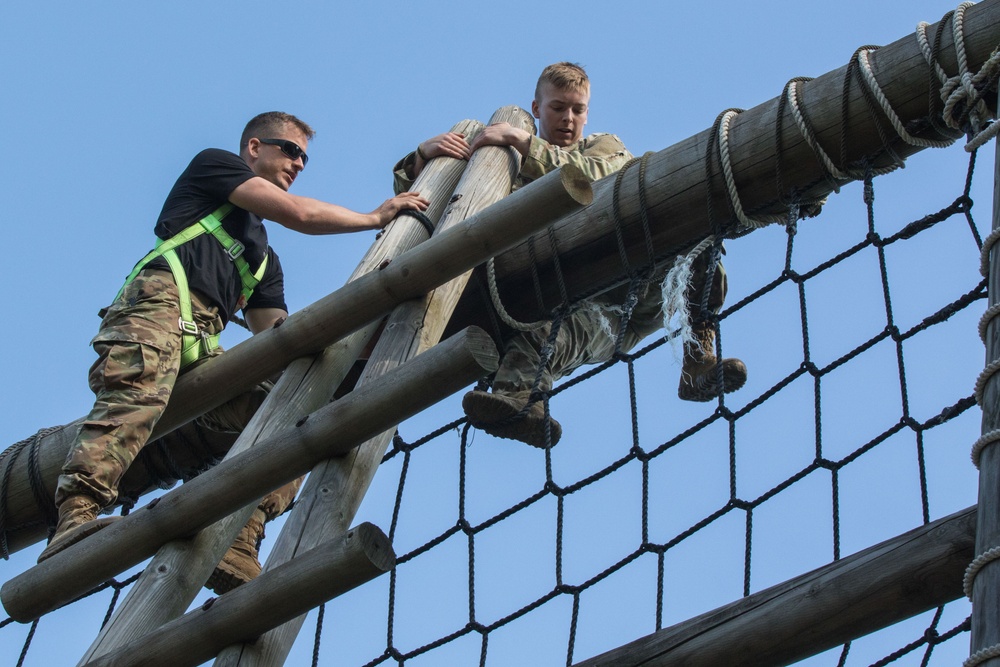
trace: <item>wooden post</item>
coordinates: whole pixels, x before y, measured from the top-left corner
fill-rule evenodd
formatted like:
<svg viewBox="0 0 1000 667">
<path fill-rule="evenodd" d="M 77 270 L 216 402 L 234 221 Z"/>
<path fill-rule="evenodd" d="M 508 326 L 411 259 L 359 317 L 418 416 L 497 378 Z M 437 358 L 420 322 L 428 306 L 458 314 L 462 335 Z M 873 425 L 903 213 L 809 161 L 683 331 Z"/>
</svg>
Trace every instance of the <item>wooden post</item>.
<svg viewBox="0 0 1000 667">
<path fill-rule="evenodd" d="M 990 648 L 1000 648 L 1000 564 L 994 560 L 984 565 L 973 580 L 972 599 L 973 607 L 970 649 L 972 655 Z M 976 535 L 976 557 L 1000 546 L 1000 447 L 995 440 L 980 451 L 979 472 L 978 517 Z M 995 375 L 985 384 L 982 395 L 982 432 L 984 436 L 1000 428 L 1000 383 Z M 988 302 L 991 309 L 1000 301 L 1000 258 L 995 244 L 989 253 Z M 987 366 L 1000 358 L 1000 322 L 994 316 L 987 326 L 985 339 Z M 1000 229 L 1000 149 L 995 156 L 995 177 L 993 231 Z M 1000 656 L 978 663 L 986 667 L 997 667 L 1000 663 Z"/>
<path fill-rule="evenodd" d="M 155 437 L 255 386 L 296 359 L 313 353 L 389 313 L 396 304 L 419 297 L 548 226 L 569 207 L 591 202 L 592 188 L 580 170 L 568 164 L 510 195 L 500 202 L 476 214 L 397 257 L 378 271 L 368 273 L 315 303 L 291 315 L 281 326 L 256 335 L 179 377 L 169 405 L 153 433 Z M 6 522 L 10 525 L 27 524 L 41 515 L 32 493 L 26 456 L 14 462 L 11 497 L 20 499 L 16 510 L 11 506 Z M 65 448 L 62 453 L 47 451 L 41 478 L 53 489 L 71 440 L 57 443 Z"/>
<path fill-rule="evenodd" d="M 164 545 L 143 572 L 80 662 L 85 663 L 150 632 L 184 613 L 255 508 L 253 503 L 200 532 L 196 538 L 179 540 Z M 327 404 L 379 325 L 373 323 L 329 347 L 321 354 L 296 360 L 287 368 L 266 400 L 227 455 L 228 459 L 252 447 L 257 441 L 268 438 Z M 401 215 L 387 226 L 350 277 L 349 282 L 369 272 L 428 238 L 431 233 L 411 215 Z M 422 193 L 432 203 L 424 215 L 436 225 L 467 163 L 455 158 L 443 158 L 429 163 L 415 183 L 413 190 Z M 477 121 L 463 120 L 451 129 L 471 139 L 483 126 Z"/>
<path fill-rule="evenodd" d="M 235 642 L 251 641 L 267 630 L 390 570 L 396 562 L 388 538 L 377 527 L 366 523 L 353 529 L 340 539 L 324 543 L 299 555 L 294 561 L 268 571 L 253 581 L 207 603 L 201 607 L 110 653 L 87 663 L 87 667 L 179 667 L 199 665 L 210 659 L 224 647 Z"/>
<path fill-rule="evenodd" d="M 497 368 L 499 356 L 491 339 L 483 330 L 473 329 L 446 341 L 368 385 L 359 388 L 253 448 L 209 470 L 95 534 L 57 554 L 7 582 L 0 590 L 0 599 L 12 619 L 27 622 L 71 600 L 152 555 L 163 544 L 202 529 L 308 471 L 320 461 L 342 455 L 374 435 L 429 406 Z"/>
<path fill-rule="evenodd" d="M 346 457 L 325 461 L 310 474 L 296 510 L 286 523 L 265 566 L 269 569 L 296 557 L 297 553 L 325 540 L 334 539 L 349 527 L 394 433 L 394 429 L 389 429 L 363 444 Z M 391 369 L 434 345 L 440 337 L 467 279 L 466 274 L 423 298 L 400 305 L 390 317 L 358 386 L 363 387 Z M 513 149 L 490 146 L 476 151 L 455 190 L 454 205 L 441 220 L 437 234 L 448 234 L 450 229 L 507 195 L 519 169 L 520 157 Z M 264 635 L 251 645 L 231 646 L 221 653 L 215 663 L 216 667 L 260 667 L 283 664 L 305 618 L 301 616 Z M 503 107 L 493 114 L 490 123 L 505 122 L 530 130 L 533 122 L 527 112 L 517 107 Z M 580 205 L 567 199 L 562 212 Z"/>
<path fill-rule="evenodd" d="M 680 251 L 689 249 L 713 230 L 708 215 L 710 204 L 720 225 L 735 222 L 723 178 L 716 163 L 711 180 L 706 180 L 706 159 L 714 139 L 711 128 L 649 156 L 645 184 L 653 247 L 658 258 L 669 261 Z M 820 198 L 831 194 L 833 187 L 824 177 L 823 166 L 798 130 L 787 104 L 781 121 L 782 136 L 783 193 L 776 192 L 776 132 L 780 95 L 737 116 L 732 122 L 729 143 L 735 181 L 744 210 L 756 214 L 786 214 L 787 208 L 780 203 L 794 187 L 806 198 Z M 594 184 L 594 204 L 559 221 L 552 229 L 558 241 L 560 267 L 571 297 L 612 285 L 625 277 L 616 242 L 612 198 L 616 175 Z M 912 33 L 870 54 L 873 67 L 884 93 L 904 123 L 929 117 L 928 66 Z M 561 302 L 548 242 L 534 243 L 545 307 L 541 309 L 536 302 L 529 242 L 496 257 L 495 267 L 502 301 L 516 319 L 530 322 L 544 317 Z M 839 161 L 843 86 L 847 65 L 801 85 L 801 102 L 825 151 Z M 966 10 L 964 24 L 969 69 L 977 71 L 1000 41 L 1000 0 L 984 0 Z M 851 85 L 847 123 L 850 160 L 881 153 L 880 166 L 889 163 L 859 85 Z M 649 259 L 641 223 L 639 199 L 639 169 L 634 165 L 624 176 L 621 186 L 623 237 L 630 262 L 637 267 L 647 266 Z M 487 307 L 480 295 L 470 290 L 454 317 L 453 327 L 461 328 L 473 322 L 486 327 L 481 317 Z M 958 72 L 950 23 L 942 38 L 941 63 L 950 75 Z M 903 158 L 922 150 L 895 137 L 890 145 Z M 926 30 L 933 40 L 936 24 Z M 878 122 L 885 123 L 881 112 L 877 113 Z"/>
<path fill-rule="evenodd" d="M 836 562 L 635 641 L 624 646 L 578 663 L 576 667 L 719 667 L 769 667 L 790 664 L 961 597 L 962 574 L 973 550 L 976 508 L 969 508 L 911 531 Z"/>
</svg>

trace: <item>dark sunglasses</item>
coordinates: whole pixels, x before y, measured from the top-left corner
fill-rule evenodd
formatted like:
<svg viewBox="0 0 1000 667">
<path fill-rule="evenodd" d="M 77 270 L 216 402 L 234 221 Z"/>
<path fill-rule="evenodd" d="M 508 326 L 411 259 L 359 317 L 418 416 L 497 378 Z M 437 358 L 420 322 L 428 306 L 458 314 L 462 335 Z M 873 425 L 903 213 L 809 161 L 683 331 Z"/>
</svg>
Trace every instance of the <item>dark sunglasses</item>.
<svg viewBox="0 0 1000 667">
<path fill-rule="evenodd" d="M 262 143 L 280 147 L 281 152 L 291 159 L 295 160 L 302 157 L 303 168 L 308 162 L 308 156 L 297 144 L 289 140 L 268 138 L 258 140 Z"/>
</svg>

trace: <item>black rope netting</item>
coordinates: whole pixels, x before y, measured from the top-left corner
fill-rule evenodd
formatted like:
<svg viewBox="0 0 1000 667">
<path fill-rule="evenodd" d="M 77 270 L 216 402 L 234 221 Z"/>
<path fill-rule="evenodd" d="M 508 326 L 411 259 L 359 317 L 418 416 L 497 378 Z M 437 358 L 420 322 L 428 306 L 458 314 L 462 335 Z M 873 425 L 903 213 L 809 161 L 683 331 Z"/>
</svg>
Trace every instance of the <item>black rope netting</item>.
<svg viewBox="0 0 1000 667">
<path fill-rule="evenodd" d="M 676 399 L 681 347 L 673 328 L 626 352 L 621 339 L 639 290 L 663 275 L 663 257 L 654 255 L 644 203 L 642 224 L 648 263 L 636 267 L 617 240 L 626 292 L 614 358 L 580 370 L 547 392 L 539 389 L 540 368 L 531 397 L 565 425 L 558 447 L 533 448 L 471 429 L 452 402 L 444 426 L 432 426 L 437 410 L 402 424 L 357 518 L 385 526 L 398 555 L 395 570 L 320 607 L 312 643 L 312 665 L 572 664 L 832 562 L 975 503 L 975 477 L 966 452 L 980 430 L 973 385 L 983 359 L 974 324 L 985 307 L 986 283 L 978 273 L 983 234 L 972 214 L 976 153 L 956 188 L 953 171 L 937 170 L 949 193 L 906 193 L 906 174 L 881 175 L 901 164 L 890 131 L 877 122 L 881 153 L 847 165 L 846 124 L 841 139 L 841 169 L 860 179 L 858 207 L 831 200 L 823 212 L 837 220 L 799 223 L 823 205 L 786 188 L 779 162 L 776 199 L 790 210 L 786 223 L 754 233 L 708 205 L 714 239 L 707 247 L 713 272 L 727 238 L 725 262 L 733 280 L 727 304 L 719 314 L 707 310 L 707 294 L 690 306 L 692 319 L 712 325 L 719 359 L 724 350 L 747 360 L 751 379 L 744 388 L 705 405 Z M 951 664 L 968 654 L 969 605 L 963 598 L 821 654 L 809 664 L 846 665 Z M 571 301 L 557 271 L 562 298 L 541 355 L 545 364 L 564 318 L 583 303 Z M 843 84 L 864 89 L 856 52 Z M 131 579 L 102 586 L 112 590 L 105 623 Z M 705 169 L 711 183 L 721 183 L 722 165 L 711 151 Z M 897 191 L 879 208 L 876 199 L 876 175 Z M 632 172 L 644 184 L 645 159 L 623 169 L 616 182 Z M 46 621 L 29 627 L 17 665 Z M 938 210 L 918 217 L 897 212 L 913 204 Z M 828 170 L 822 179 L 839 189 L 843 180 Z M 929 121 L 929 130 L 944 137 L 953 131 Z M 879 116 L 878 104 L 865 92 L 870 114 Z M 0 637 L 19 626 L 0 621 Z M 542 291 L 537 272 L 532 277 L 540 304 Z M 531 240 L 552 244 L 554 235 Z"/>
</svg>

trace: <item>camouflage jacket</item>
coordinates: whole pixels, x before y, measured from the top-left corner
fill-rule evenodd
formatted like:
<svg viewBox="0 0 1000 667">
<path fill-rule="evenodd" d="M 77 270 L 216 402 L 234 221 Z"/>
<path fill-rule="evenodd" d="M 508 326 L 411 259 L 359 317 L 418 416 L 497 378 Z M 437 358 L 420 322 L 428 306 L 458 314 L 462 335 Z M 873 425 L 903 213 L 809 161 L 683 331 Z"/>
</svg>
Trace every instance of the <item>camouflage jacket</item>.
<svg viewBox="0 0 1000 667">
<path fill-rule="evenodd" d="M 528 156 L 523 159 L 521 168 L 513 186 L 514 190 L 566 164 L 572 164 L 581 169 L 588 179 L 596 181 L 620 170 L 633 156 L 616 135 L 605 133 L 595 133 L 584 138 L 571 146 L 563 148 L 555 146 L 536 136 L 532 136 L 529 149 Z M 412 163 L 413 157 L 412 152 L 394 166 L 394 189 L 396 193 L 408 191 L 413 184 L 413 180 L 407 176 L 405 166 Z"/>
</svg>

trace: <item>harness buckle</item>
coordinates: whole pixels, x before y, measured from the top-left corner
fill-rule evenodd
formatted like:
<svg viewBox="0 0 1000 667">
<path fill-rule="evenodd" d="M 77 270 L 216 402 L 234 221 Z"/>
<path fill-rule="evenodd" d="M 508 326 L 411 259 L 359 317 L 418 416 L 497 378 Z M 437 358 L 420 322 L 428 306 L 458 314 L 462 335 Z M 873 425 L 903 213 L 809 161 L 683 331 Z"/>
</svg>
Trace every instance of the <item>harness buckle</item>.
<svg viewBox="0 0 1000 667">
<path fill-rule="evenodd" d="M 193 335 L 199 335 L 200 332 L 196 323 L 192 321 L 185 321 L 182 317 L 178 317 L 178 324 L 181 331 L 186 334 Z"/>
<path fill-rule="evenodd" d="M 245 248 L 243 244 L 237 240 L 234 240 L 233 244 L 227 249 L 226 248 L 226 253 L 231 261 L 233 261 L 237 258 L 244 252 Z"/>
</svg>

